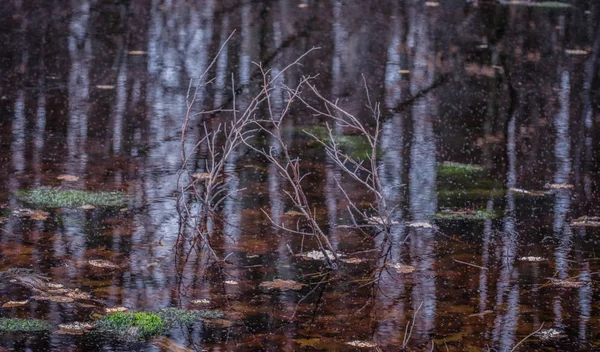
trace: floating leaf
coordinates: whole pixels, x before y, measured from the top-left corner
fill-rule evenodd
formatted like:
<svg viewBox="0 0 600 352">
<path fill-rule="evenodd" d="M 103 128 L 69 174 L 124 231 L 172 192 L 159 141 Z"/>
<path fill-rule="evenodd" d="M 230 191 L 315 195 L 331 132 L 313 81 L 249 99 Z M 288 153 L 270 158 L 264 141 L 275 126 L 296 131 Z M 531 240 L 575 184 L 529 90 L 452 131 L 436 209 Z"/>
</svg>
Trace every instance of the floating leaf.
<svg viewBox="0 0 600 352">
<path fill-rule="evenodd" d="M 260 283 L 259 287 L 262 287 L 270 290 L 273 289 L 277 289 L 282 291 L 291 290 L 299 290 L 303 288 L 306 284 L 299 283 L 293 280 L 286 280 L 276 279 L 272 281 L 267 281 Z"/>
<path fill-rule="evenodd" d="M 341 258 L 340 260 L 348 264 L 357 264 L 362 262 L 362 260 L 358 258 L 346 258 L 348 259 Z"/>
<path fill-rule="evenodd" d="M 439 2 L 429 1 L 427 2 L 425 2 L 425 6 L 430 7 L 438 7 L 440 5 Z"/>
<path fill-rule="evenodd" d="M 61 174 L 63 175 L 60 175 L 56 178 L 59 180 L 70 182 L 74 182 L 79 180 L 79 177 L 77 176 L 65 174 Z"/>
<path fill-rule="evenodd" d="M 546 261 L 547 259 L 542 257 L 532 256 L 525 256 L 519 258 L 519 261 L 536 262 Z"/>
<path fill-rule="evenodd" d="M 563 288 L 580 288 L 586 286 L 587 284 L 586 282 L 569 280 L 553 279 L 551 279 L 551 283 L 555 286 L 557 286 Z"/>
<path fill-rule="evenodd" d="M 433 228 L 433 225 L 431 223 L 427 222 L 422 222 L 416 221 L 418 222 L 414 222 L 408 223 L 408 225 L 406 226 L 413 228 L 424 228 L 428 229 Z"/>
<path fill-rule="evenodd" d="M 8 218 L 6 217 L 0 217 L 0 223 L 2 223 L 8 221 Z"/>
<path fill-rule="evenodd" d="M 299 5 L 298 3 L 298 8 L 307 8 L 310 6 L 306 3 L 300 3 Z"/>
<path fill-rule="evenodd" d="M 26 305 L 29 301 L 30 300 L 27 300 L 23 301 L 9 301 L 3 304 L 2 307 L 3 308 L 9 308 L 18 307 Z"/>
<path fill-rule="evenodd" d="M 192 352 L 194 351 L 179 344 L 172 339 L 164 336 L 160 336 L 155 338 L 151 340 L 152 345 L 156 347 L 161 351 L 178 352 Z"/>
<path fill-rule="evenodd" d="M 81 335 L 88 332 L 95 327 L 95 324 L 87 322 L 75 322 L 67 324 L 58 324 L 59 330 L 55 332 L 58 334 Z"/>
<path fill-rule="evenodd" d="M 192 177 L 198 180 L 210 180 L 211 178 L 211 174 L 209 173 L 196 173 L 192 175 Z"/>
<path fill-rule="evenodd" d="M 376 343 L 369 341 L 362 341 L 356 340 L 354 341 L 346 342 L 346 344 L 354 347 L 365 348 L 374 348 L 378 346 Z"/>
<path fill-rule="evenodd" d="M 240 284 L 236 281 L 232 280 L 227 280 L 223 282 L 227 285 L 236 285 Z"/>
<path fill-rule="evenodd" d="M 535 335 L 539 337 L 540 340 L 544 341 L 562 338 L 567 336 L 566 335 L 563 331 L 562 331 L 555 328 L 548 328 L 550 329 L 545 329 L 538 331 Z"/>
<path fill-rule="evenodd" d="M 34 210 L 26 208 L 23 208 L 12 212 L 14 213 L 12 214 L 19 217 L 26 217 L 31 219 L 32 220 L 38 220 L 40 221 L 48 219 L 49 213 L 41 210 Z"/>
<path fill-rule="evenodd" d="M 396 72 L 403 74 L 407 74 L 410 73 L 410 70 L 405 69 L 401 69 Z"/>
<path fill-rule="evenodd" d="M 199 299 L 195 300 L 192 300 L 191 302 L 192 304 L 199 305 L 210 304 L 210 301 L 207 299 Z"/>
<path fill-rule="evenodd" d="M 71 290 L 68 292 L 66 294 L 67 297 L 75 299 L 90 299 L 91 297 L 91 295 L 89 293 L 83 292 L 78 289 L 74 289 L 76 290 Z"/>
<path fill-rule="evenodd" d="M 140 50 L 131 50 L 127 53 L 130 55 L 145 55 L 146 53 L 146 51 Z"/>
<path fill-rule="evenodd" d="M 566 49 L 565 52 L 566 54 L 571 55 L 585 55 L 589 54 L 589 51 L 578 49 Z"/>
<path fill-rule="evenodd" d="M 88 261 L 88 264 L 95 267 L 102 268 L 113 268 L 111 269 L 119 268 L 119 266 L 107 260 L 99 259 L 94 259 L 96 260 L 92 260 Z"/>
<path fill-rule="evenodd" d="M 74 299 L 70 297 L 62 296 L 49 296 L 48 299 L 49 300 L 53 302 L 62 303 L 70 303 L 74 302 Z"/>
<path fill-rule="evenodd" d="M 98 89 L 105 90 L 110 90 L 115 88 L 115 86 L 113 85 L 96 85 L 97 90 Z"/>
<path fill-rule="evenodd" d="M 389 263 L 386 265 L 394 269 L 395 269 L 396 272 L 400 274 L 405 274 L 414 272 L 416 270 L 414 266 L 407 265 L 399 263 Z"/>
<path fill-rule="evenodd" d="M 64 285 L 59 283 L 48 283 L 47 286 L 52 289 L 60 289 L 64 287 Z"/>
<path fill-rule="evenodd" d="M 303 253 L 303 257 L 307 259 L 318 260 L 325 260 L 325 256 L 323 252 L 324 251 L 320 251 L 314 250 L 315 251 L 310 251 L 304 254 Z M 325 252 L 330 260 L 335 260 L 334 253 L 328 250 L 325 250 Z"/>
<path fill-rule="evenodd" d="M 480 313 L 476 313 L 468 315 L 468 318 L 476 317 L 480 317 L 481 318 L 488 314 L 490 314 L 494 312 L 491 310 L 486 310 Z"/>
<path fill-rule="evenodd" d="M 544 186 L 544 188 L 549 189 L 573 189 L 574 186 L 572 184 L 562 183 L 554 184 L 546 183 Z"/>
<path fill-rule="evenodd" d="M 105 308 L 106 313 L 109 314 L 120 312 L 125 312 L 129 310 L 127 309 L 129 308 L 120 306 L 120 307 Z"/>
<path fill-rule="evenodd" d="M 80 209 L 87 210 L 92 210 L 96 208 L 95 206 L 89 204 L 85 204 L 81 206 Z"/>
<path fill-rule="evenodd" d="M 289 210 L 284 213 L 284 215 L 293 216 L 302 216 L 303 214 L 303 213 L 293 210 Z"/>
</svg>

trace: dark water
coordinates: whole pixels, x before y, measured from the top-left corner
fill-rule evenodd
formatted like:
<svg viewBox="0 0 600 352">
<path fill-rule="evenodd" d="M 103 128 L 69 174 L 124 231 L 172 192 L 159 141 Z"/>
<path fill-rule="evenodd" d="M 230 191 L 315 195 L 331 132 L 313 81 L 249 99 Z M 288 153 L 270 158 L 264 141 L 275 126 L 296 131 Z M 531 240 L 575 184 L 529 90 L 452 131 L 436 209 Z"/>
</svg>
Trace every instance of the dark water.
<svg viewBox="0 0 600 352">
<path fill-rule="evenodd" d="M 598 232 L 597 228 L 571 225 L 574 218 L 600 215 L 598 138 L 599 105 L 598 54 L 600 47 L 600 3 L 573 0 L 571 9 L 499 4 L 493 1 L 440 1 L 439 5 L 413 0 L 379 1 L 137 1 L 3 1 L 0 8 L 0 216 L 9 218 L 0 225 L 0 270 L 26 266 L 70 288 L 79 288 L 107 307 L 122 306 L 141 311 L 168 307 L 199 308 L 191 302 L 207 298 L 207 307 L 223 310 L 227 315 L 222 324 L 202 323 L 169 332 L 170 341 L 194 350 L 354 350 L 349 341 L 373 341 L 383 351 L 409 350 L 414 351 L 509 351 L 536 329 L 547 333 L 529 336 L 516 350 L 600 351 Z M 283 192 L 286 187 L 277 170 L 247 148 L 238 148 L 227 164 L 227 189 L 246 189 L 223 202 L 212 245 L 226 263 L 217 269 L 203 251 L 184 255 L 174 249 L 181 228 L 176 206 L 177 180 L 181 164 L 180 135 L 186 112 L 186 94 L 190 79 L 200 77 L 231 32 L 236 31 L 207 75 L 215 79 L 198 95 L 197 110 L 231 106 L 233 90 L 242 109 L 259 89 L 261 77 L 253 61 L 279 71 L 312 47 L 320 47 L 281 77 L 284 84 L 294 86 L 303 75 L 316 75 L 320 92 L 366 121 L 364 75 L 372 98 L 380 102 L 384 116 L 381 152 L 382 183 L 397 206 L 391 240 L 387 243 L 374 231 L 367 239 L 358 231 L 338 226 L 349 224 L 346 199 L 334 180 L 345 177 L 316 144 L 309 141 L 298 126 L 323 125 L 323 119 L 300 107 L 288 117 L 284 138 L 311 176 L 306 180 L 308 195 L 335 249 L 363 262 L 343 265 L 335 272 L 327 272 L 321 263 L 292 256 L 302 250 L 315 249 L 315 243 L 271 228 L 261 208 L 277 220 L 293 224 L 292 206 Z M 38 186 L 124 191 L 131 197 L 126 210 L 52 210 L 47 220 L 37 222 L 9 215 L 23 206 L 15 194 Z M 2 334 L 0 347 L 17 351 L 177 350 L 155 341 L 129 344 L 102 335 Z M 1 309 L 1 317 L 38 317 L 57 324 L 92 319 L 90 309 L 71 304 L 32 300 L 24 307 Z M 408 227 L 408 221 L 426 221 L 444 208 L 488 210 L 498 216 L 493 219 L 470 221 L 435 221 L 437 229 Z M 485 171 L 477 177 L 449 177 L 439 166 L 448 161 L 484 166 Z M 268 292 L 258 284 L 275 278 L 292 279 L 309 285 L 300 291 Z M 202 138 L 204 122 L 212 130 L 226 116 L 217 114 L 192 121 L 189 140 Z M 0 302 L 25 300 L 32 292 L 5 282 L 0 288 Z M 416 270 L 408 275 L 380 269 L 386 262 L 413 265 Z M 108 259 L 120 268 L 103 271 L 85 264 L 91 259 Z M 373 197 L 356 185 L 351 195 L 365 209 Z M 564 186 L 536 197 L 517 190 L 542 190 L 547 183 Z M 79 175 L 79 181 L 67 183 L 56 179 L 59 174 Z M 203 172 L 205 149 L 192 162 Z M 561 287 L 550 279 L 569 280 L 575 287 Z M 547 259 L 539 262 L 520 260 L 528 255 Z"/>
</svg>

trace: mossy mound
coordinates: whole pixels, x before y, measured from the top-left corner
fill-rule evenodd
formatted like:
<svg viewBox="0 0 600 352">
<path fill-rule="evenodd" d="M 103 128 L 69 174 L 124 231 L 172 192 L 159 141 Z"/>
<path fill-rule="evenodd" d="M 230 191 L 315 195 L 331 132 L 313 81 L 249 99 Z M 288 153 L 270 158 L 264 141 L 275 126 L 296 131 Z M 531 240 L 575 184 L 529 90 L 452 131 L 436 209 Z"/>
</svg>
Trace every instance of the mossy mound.
<svg viewBox="0 0 600 352">
<path fill-rule="evenodd" d="M 140 340 L 157 336 L 176 326 L 187 325 L 193 324 L 201 319 L 214 319 L 221 318 L 225 316 L 223 312 L 216 310 L 189 310 L 174 308 L 167 308 L 154 312 L 118 312 L 111 314 L 105 316 L 96 322 L 96 330 L 100 332 L 112 334 L 127 340 Z"/>
<path fill-rule="evenodd" d="M 19 197 L 22 201 L 43 207 L 52 208 L 76 208 L 85 205 L 91 205 L 97 207 L 120 207 L 127 204 L 127 197 L 125 193 L 119 192 L 95 192 L 80 190 L 75 190 L 51 188 L 38 188 L 40 189 L 27 190 L 20 193 Z"/>
<path fill-rule="evenodd" d="M 52 329 L 51 324 L 43 320 L 35 319 L 4 318 L 0 318 L 0 332 L 34 332 L 47 331 Z"/>
<path fill-rule="evenodd" d="M 163 319 L 156 313 L 144 312 L 118 312 L 113 314 L 107 315 L 95 323 L 98 331 L 117 335 L 125 339 L 132 340 L 144 339 L 159 335 L 167 329 L 167 325 Z"/>
</svg>

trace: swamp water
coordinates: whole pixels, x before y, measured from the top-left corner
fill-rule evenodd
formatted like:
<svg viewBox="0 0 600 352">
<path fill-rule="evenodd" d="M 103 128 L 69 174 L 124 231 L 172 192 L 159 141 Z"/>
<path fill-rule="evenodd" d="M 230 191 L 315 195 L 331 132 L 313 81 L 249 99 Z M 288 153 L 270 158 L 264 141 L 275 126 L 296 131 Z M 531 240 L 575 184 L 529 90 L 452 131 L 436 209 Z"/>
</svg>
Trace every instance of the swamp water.
<svg viewBox="0 0 600 352">
<path fill-rule="evenodd" d="M 593 1 L 546 2 L 477 0 L 473 1 L 248 1 L 28 1 L 4 0 L 0 6 L 0 304 L 0 351 L 214 351 L 295 350 L 318 351 L 367 350 L 396 351 L 600 351 L 600 310 L 597 280 L 600 270 L 599 132 L 598 55 L 600 48 L 600 5 Z M 256 61 L 278 73 L 312 47 L 319 47 L 282 75 L 272 98 L 276 109 L 284 109 L 288 98 L 283 85 L 294 87 L 303 75 L 320 75 L 314 80 L 321 93 L 361 119 L 369 121 L 363 76 L 372 100 L 381 102 L 382 134 L 378 151 L 382 185 L 389 203 L 396 204 L 389 239 L 377 233 L 377 218 L 364 232 L 351 227 L 347 198 L 335 183 L 340 179 L 356 206 L 369 212 L 374 197 L 340 170 L 304 131 L 323 136 L 327 120 L 296 104 L 284 121 L 284 139 L 308 175 L 303 183 L 318 220 L 342 260 L 337 271 L 328 271 L 313 240 L 274 229 L 262 211 L 293 229 L 299 216 L 284 193 L 288 188 L 277 169 L 243 145 L 229 157 L 224 178 L 228 190 L 243 189 L 222 201 L 211 237 L 212 248 L 223 261 L 215 265 L 205 251 L 175 251 L 182 224 L 176 201 L 181 160 L 181 133 L 190 78 L 199 78 L 208 67 L 209 84 L 197 94 L 194 112 L 231 107 L 233 91 L 237 108 L 243 110 L 261 87 Z M 231 116 L 223 111 L 195 117 L 189 127 L 188 141 L 197 140 Z M 336 128 L 340 144 L 354 156 L 365 156 L 365 140 Z M 194 172 L 205 172 L 207 149 L 201 145 L 190 161 Z M 268 147 L 269 136 L 258 133 L 252 143 Z M 123 335 L 111 331 L 126 325 Z"/>
</svg>

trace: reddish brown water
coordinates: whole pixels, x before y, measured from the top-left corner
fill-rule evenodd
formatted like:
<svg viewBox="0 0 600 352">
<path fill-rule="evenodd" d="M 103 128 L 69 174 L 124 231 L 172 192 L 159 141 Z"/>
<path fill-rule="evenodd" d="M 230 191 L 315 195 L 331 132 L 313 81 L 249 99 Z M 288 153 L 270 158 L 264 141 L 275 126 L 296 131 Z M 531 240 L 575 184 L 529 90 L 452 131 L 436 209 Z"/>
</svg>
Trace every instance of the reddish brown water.
<svg viewBox="0 0 600 352">
<path fill-rule="evenodd" d="M 333 351 L 362 349 L 346 344 L 355 340 L 375 342 L 382 351 L 431 351 L 511 351 L 515 346 L 522 351 L 600 351 L 598 289 L 600 230 L 572 225 L 573 218 L 599 215 L 598 53 L 600 49 L 600 5 L 593 1 L 572 0 L 572 8 L 498 4 L 493 1 L 440 1 L 438 5 L 415 0 L 366 1 L 83 1 L 60 2 L 4 0 L 0 6 L 0 216 L 9 218 L 0 224 L 0 271 L 23 266 L 72 288 L 88 292 L 103 306 L 125 306 L 138 311 L 171 307 L 198 308 L 191 301 L 207 298 L 209 307 L 225 311 L 225 320 L 169 331 L 168 339 L 130 344 L 103 335 L 1 334 L 0 347 L 14 351 L 175 350 L 173 343 L 195 350 L 312 350 Z M 240 107 L 257 91 L 260 79 L 254 61 L 278 71 L 312 47 L 321 47 L 303 60 L 303 66 L 286 72 L 282 81 L 293 87 L 303 74 L 320 74 L 317 83 L 323 94 L 367 120 L 362 75 L 366 78 L 373 99 L 381 102 L 385 117 L 380 162 L 389 199 L 398 205 L 390 241 L 338 226 L 350 224 L 345 198 L 334 182 L 343 175 L 299 128 L 324 122 L 303 109 L 294 110 L 287 123 L 285 139 L 311 175 L 306 181 L 309 197 L 335 249 L 363 262 L 343 265 L 335 272 L 327 272 L 321 262 L 302 259 L 289 253 L 316 248 L 313 242 L 274 230 L 260 209 L 292 225 L 294 220 L 281 177 L 272 166 L 243 147 L 228 162 L 227 188 L 245 190 L 222 203 L 220 233 L 213 238 L 214 250 L 228 261 L 218 271 L 204 255 L 183 256 L 174 251 L 180 220 L 175 204 L 177 173 L 181 165 L 180 134 L 185 115 L 187 85 L 204 71 L 231 31 L 236 32 L 208 75 L 216 80 L 199 96 L 198 105 L 208 110 L 230 104 L 232 74 Z M 29 220 L 9 215 L 24 206 L 15 194 L 40 185 L 90 190 L 120 190 L 131 196 L 126 210 L 51 210 L 47 220 Z M 33 300 L 23 307 L 1 309 L 0 317 L 42 318 L 54 324 L 92 319 L 92 309 L 72 304 Z M 407 221 L 431 219 L 440 209 L 449 208 L 493 210 L 496 219 L 465 221 L 437 221 L 438 230 L 408 227 Z M 482 165 L 486 171 L 478 176 L 447 176 L 439 166 L 446 161 Z M 258 284 L 278 278 L 306 283 L 301 291 L 268 292 Z M 31 291 L 5 282 L 0 287 L 0 302 L 26 300 Z M 545 184 L 573 185 L 536 198 L 509 189 L 542 190 Z M 402 274 L 380 269 L 386 262 L 413 265 L 415 272 Z M 107 270 L 88 266 L 89 259 L 108 259 L 120 268 Z M 372 196 L 355 186 L 351 196 L 366 208 Z M 78 175 L 80 181 L 66 182 L 55 179 L 60 174 Z M 551 278 L 574 281 L 572 289 L 552 283 Z M 192 140 L 202 135 L 199 119 L 190 131 Z M 530 255 L 546 259 L 537 263 L 519 259 Z M 204 162 L 200 152 L 195 162 L 200 173 Z M 210 129 L 225 115 L 208 119 Z M 268 145 L 267 137 L 256 142 Z"/>
</svg>

